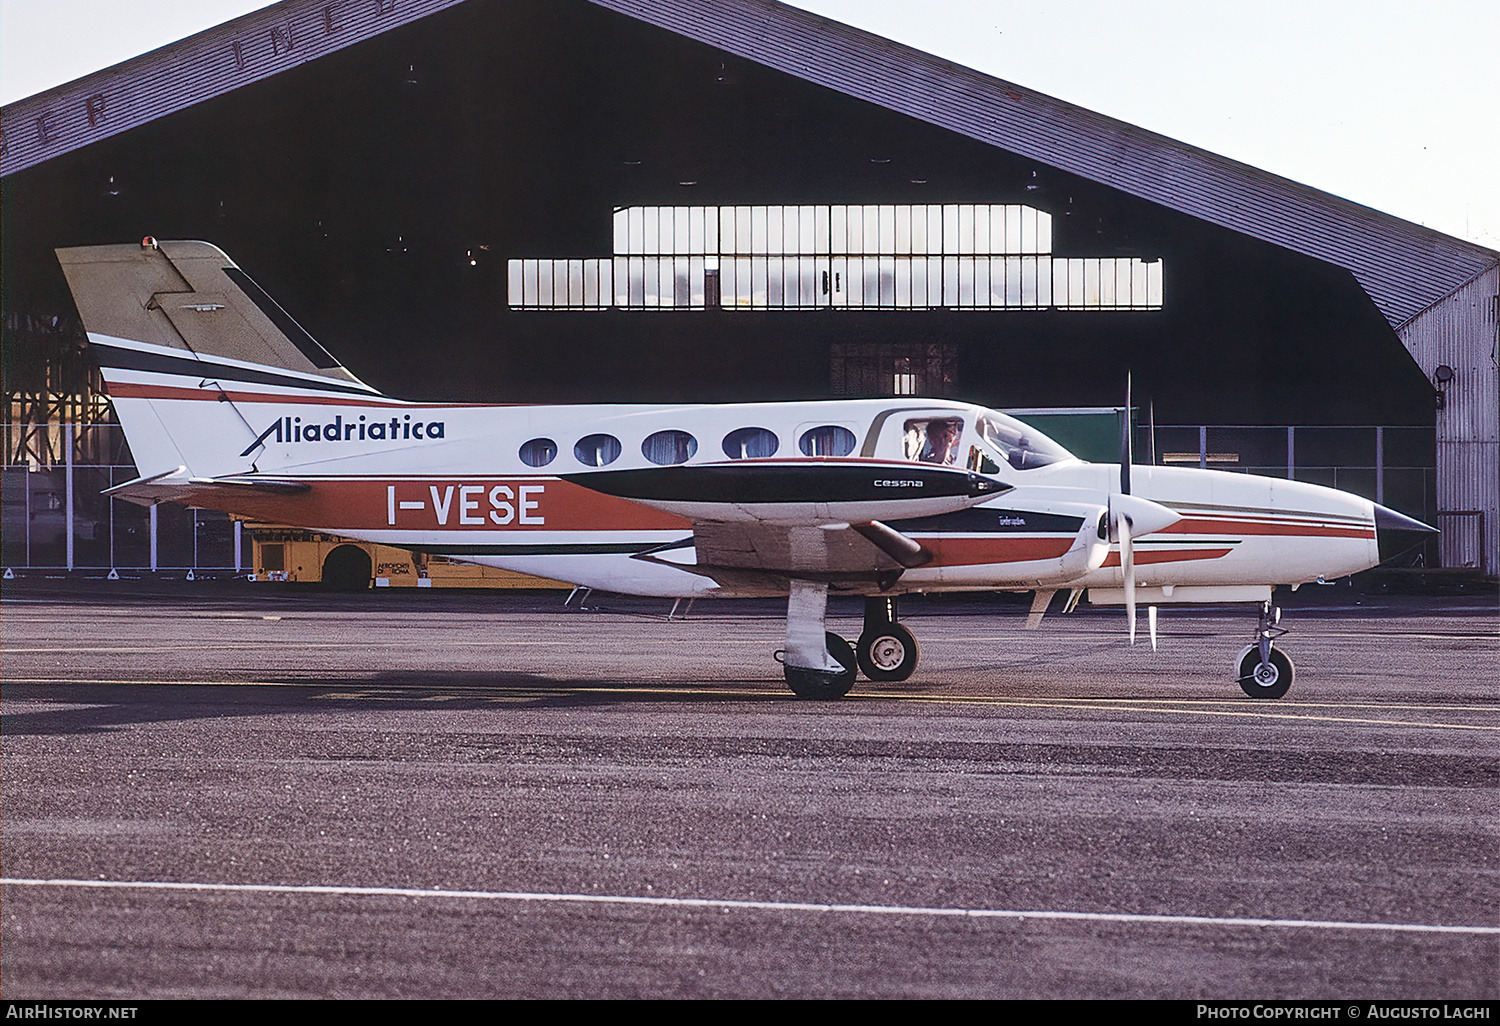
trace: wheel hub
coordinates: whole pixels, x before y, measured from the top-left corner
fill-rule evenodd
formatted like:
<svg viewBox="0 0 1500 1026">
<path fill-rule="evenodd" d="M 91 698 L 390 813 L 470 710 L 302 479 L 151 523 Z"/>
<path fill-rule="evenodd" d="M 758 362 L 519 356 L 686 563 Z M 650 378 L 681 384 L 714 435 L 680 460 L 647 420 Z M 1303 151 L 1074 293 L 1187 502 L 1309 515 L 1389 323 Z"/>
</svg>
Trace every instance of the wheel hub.
<svg viewBox="0 0 1500 1026">
<path fill-rule="evenodd" d="M 906 657 L 906 648 L 899 639 L 892 637 L 879 638 L 870 648 L 870 657 L 872 662 L 881 669 L 889 671 L 894 670 L 900 666 Z"/>
</svg>

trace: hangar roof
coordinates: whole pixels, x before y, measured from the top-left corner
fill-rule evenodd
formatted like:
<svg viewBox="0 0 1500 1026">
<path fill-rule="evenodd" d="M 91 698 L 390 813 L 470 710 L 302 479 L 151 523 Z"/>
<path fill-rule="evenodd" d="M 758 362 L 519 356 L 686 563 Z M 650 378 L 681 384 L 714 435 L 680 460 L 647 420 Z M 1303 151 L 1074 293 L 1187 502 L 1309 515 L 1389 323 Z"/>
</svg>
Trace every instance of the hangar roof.
<svg viewBox="0 0 1500 1026">
<path fill-rule="evenodd" d="M 1500 254 L 836 22 L 769 0 L 587 0 L 597 5 L 780 71 L 1269 243 L 1346 268 L 1355 276 L 1392 326 L 1398 327 L 1499 262 Z M 15 102 L 0 112 L 0 175 L 19 171 L 470 0 L 286 0 L 275 5 L 49 91 Z"/>
</svg>

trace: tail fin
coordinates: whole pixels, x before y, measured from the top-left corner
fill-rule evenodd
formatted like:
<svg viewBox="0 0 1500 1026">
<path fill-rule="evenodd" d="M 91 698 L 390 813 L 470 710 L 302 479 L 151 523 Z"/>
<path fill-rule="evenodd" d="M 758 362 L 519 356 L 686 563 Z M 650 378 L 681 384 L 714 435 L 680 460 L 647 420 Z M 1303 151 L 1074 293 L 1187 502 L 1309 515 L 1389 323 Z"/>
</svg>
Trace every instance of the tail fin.
<svg viewBox="0 0 1500 1026">
<path fill-rule="evenodd" d="M 249 404 L 297 402 L 337 396 L 378 399 L 381 395 L 347 371 L 215 245 L 195 241 L 157 242 L 148 238 L 138 245 L 112 245 L 59 249 L 57 254 L 143 479 L 199 478 L 253 472 L 265 433 L 251 426 L 265 417 L 241 412 Z"/>
<path fill-rule="evenodd" d="M 195 241 L 146 241 L 139 245 L 114 245 L 58 249 L 57 254 L 89 335 L 186 351 L 203 358 L 223 358 L 328 378 L 339 383 L 362 385 L 215 245 Z"/>
</svg>

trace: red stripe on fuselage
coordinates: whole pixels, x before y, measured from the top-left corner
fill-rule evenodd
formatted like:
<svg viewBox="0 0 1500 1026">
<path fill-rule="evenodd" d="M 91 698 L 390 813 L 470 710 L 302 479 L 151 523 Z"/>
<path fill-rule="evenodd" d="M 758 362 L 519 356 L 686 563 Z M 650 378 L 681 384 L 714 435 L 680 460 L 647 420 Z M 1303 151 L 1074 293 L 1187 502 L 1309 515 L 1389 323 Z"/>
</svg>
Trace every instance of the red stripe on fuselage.
<svg viewBox="0 0 1500 1026">
<path fill-rule="evenodd" d="M 1149 564 L 1222 558 L 1230 553 L 1232 549 L 1226 548 L 1169 550 L 1157 551 L 1143 551 L 1138 548 L 1134 554 L 1134 563 L 1139 564 Z M 1112 551 L 1105 558 L 1102 567 L 1118 567 L 1122 565 L 1120 552 Z"/>
<path fill-rule="evenodd" d="M 1057 559 L 1067 552 L 1073 544 L 1073 536 L 1057 537 L 949 537 L 915 534 L 912 538 L 935 557 L 926 567 L 954 566 L 1024 562 Z"/>
<path fill-rule="evenodd" d="M 357 535 L 374 531 L 608 531 L 691 530 L 690 520 L 554 478 L 479 477 L 466 479 L 309 480 L 307 492 L 287 494 L 257 491 L 253 486 L 225 485 L 194 490 L 182 501 L 271 523 L 346 532 Z"/>
<path fill-rule="evenodd" d="M 528 404 L 454 403 L 413 403 L 374 394 L 368 396 L 288 393 L 235 391 L 217 387 L 198 388 L 125 382 L 107 382 L 106 392 L 112 397 L 133 399 L 217 401 L 223 397 L 232 402 L 285 404 L 290 405 L 378 406 L 411 410 L 476 409 L 488 408 L 503 409 L 519 408 Z M 317 388 L 311 382 L 308 388 Z"/>
<path fill-rule="evenodd" d="M 1305 521 L 1280 523 L 1241 519 L 1213 519 L 1185 518 L 1155 533 L 1199 534 L 1245 536 L 1251 535 L 1272 536 L 1294 536 L 1371 539 L 1375 537 L 1374 528 L 1311 523 Z"/>
</svg>

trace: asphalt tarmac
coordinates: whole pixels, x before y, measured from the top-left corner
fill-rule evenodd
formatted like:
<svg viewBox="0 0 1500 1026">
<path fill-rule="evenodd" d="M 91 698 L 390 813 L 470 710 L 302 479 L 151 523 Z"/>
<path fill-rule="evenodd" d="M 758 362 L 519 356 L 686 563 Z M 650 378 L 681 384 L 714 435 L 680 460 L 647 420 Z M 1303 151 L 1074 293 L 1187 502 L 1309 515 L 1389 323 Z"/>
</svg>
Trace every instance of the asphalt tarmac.
<svg viewBox="0 0 1500 1026">
<path fill-rule="evenodd" d="M 1253 612 L 1164 609 L 1160 650 L 1127 645 L 1120 611 L 1082 611 L 1022 632 L 1025 607 L 990 599 L 910 601 L 903 612 L 924 651 L 916 679 L 905 685 L 860 685 L 831 704 L 792 699 L 771 656 L 783 638 L 776 603 L 698 603 L 684 620 L 667 621 L 669 603 L 601 598 L 589 612 L 563 612 L 560 596 L 405 592 L 342 597 L 230 587 L 6 584 L 0 605 L 0 990 L 7 999 L 217 997 L 1071 997 L 1464 999 L 1500 997 L 1500 624 L 1494 596 L 1368 599 L 1329 590 L 1291 599 L 1284 625 L 1299 679 L 1282 701 L 1242 697 L 1229 668 L 1254 631 Z M 835 603 L 834 630 L 858 634 L 857 607 Z"/>
</svg>

